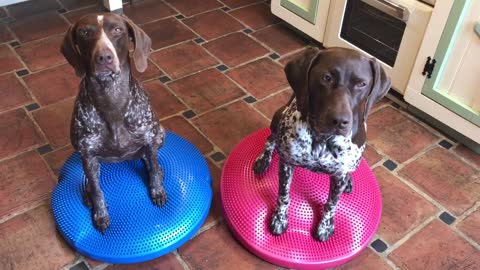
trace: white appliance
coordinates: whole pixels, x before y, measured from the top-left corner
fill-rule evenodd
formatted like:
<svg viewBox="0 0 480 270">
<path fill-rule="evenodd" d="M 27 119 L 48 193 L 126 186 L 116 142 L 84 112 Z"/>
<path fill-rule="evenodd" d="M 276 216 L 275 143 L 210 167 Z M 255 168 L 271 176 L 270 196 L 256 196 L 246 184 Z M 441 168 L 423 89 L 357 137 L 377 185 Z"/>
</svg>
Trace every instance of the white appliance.
<svg viewBox="0 0 480 270">
<path fill-rule="evenodd" d="M 403 94 L 405 90 L 422 40 L 433 9 L 433 7 L 417 0 L 336 0 L 330 2 L 328 18 L 323 43 L 325 47 L 345 47 L 359 50 L 378 59 L 382 64 L 392 80 L 392 87 L 397 91 Z"/>
</svg>

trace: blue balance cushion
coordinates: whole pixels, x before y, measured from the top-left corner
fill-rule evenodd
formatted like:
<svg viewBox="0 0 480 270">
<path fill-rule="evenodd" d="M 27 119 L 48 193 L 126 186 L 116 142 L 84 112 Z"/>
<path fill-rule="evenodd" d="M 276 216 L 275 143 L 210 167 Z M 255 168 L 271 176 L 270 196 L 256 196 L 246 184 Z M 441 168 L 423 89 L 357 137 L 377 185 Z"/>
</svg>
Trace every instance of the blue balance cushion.
<svg viewBox="0 0 480 270">
<path fill-rule="evenodd" d="M 164 172 L 164 185 L 167 195 L 167 203 L 161 207 L 155 206 L 150 199 L 148 189 L 148 176 L 142 161 L 140 160 L 117 163 L 101 163 L 100 176 L 100 183 L 107 203 L 111 221 L 110 227 L 102 234 L 93 227 L 90 210 L 84 205 L 82 196 L 86 182 L 79 153 L 75 153 L 68 159 L 61 170 L 58 183 L 52 195 L 52 206 L 54 218 L 59 229 L 66 241 L 82 254 L 93 259 L 110 263 L 137 263 L 157 258 L 174 250 L 193 237 L 207 217 L 212 199 L 211 178 L 206 161 L 197 148 L 180 136 L 167 132 L 165 144 L 158 152 L 159 162 Z"/>
</svg>

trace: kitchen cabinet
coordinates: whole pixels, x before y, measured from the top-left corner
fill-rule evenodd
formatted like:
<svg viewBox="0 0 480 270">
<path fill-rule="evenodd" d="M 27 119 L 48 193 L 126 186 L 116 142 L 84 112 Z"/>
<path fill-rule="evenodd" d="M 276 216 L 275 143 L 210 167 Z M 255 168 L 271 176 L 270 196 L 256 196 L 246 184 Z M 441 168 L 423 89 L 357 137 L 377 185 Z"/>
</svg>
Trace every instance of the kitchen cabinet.
<svg viewBox="0 0 480 270">
<path fill-rule="evenodd" d="M 477 152 L 480 150 L 480 37 L 476 31 L 479 19 L 480 9 L 480 1 L 464 0 L 444 0 L 437 1 L 416 59 L 404 97 L 407 102 L 460 134 L 458 139 Z"/>
<path fill-rule="evenodd" d="M 294 27 L 298 29 L 312 38 L 322 43 L 325 29 L 330 2 L 330 0 L 271 0 L 271 10 L 273 14 L 282 19 Z"/>
</svg>

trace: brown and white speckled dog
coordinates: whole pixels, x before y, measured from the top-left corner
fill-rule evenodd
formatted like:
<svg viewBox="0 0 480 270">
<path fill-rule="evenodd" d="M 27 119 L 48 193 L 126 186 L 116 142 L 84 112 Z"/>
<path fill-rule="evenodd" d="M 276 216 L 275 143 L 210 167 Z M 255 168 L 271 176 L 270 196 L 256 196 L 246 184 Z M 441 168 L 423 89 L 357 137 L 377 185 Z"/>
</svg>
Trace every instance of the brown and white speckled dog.
<svg viewBox="0 0 480 270">
<path fill-rule="evenodd" d="M 150 105 L 149 100 L 140 83 L 133 77 L 130 69 L 129 44 L 131 39 L 134 44 L 133 58 L 137 71 L 142 72 L 147 68 L 147 59 L 151 46 L 151 40 L 141 29 L 125 17 L 110 13 L 85 15 L 68 30 L 60 50 L 67 60 L 75 69 L 78 76 L 83 77 L 74 107 L 70 133 L 72 145 L 80 153 L 87 182 L 84 198 L 87 205 L 92 208 L 93 225 L 102 232 L 109 228 L 110 220 L 104 196 L 99 183 L 99 161 L 114 162 L 142 158 L 149 173 L 149 192 L 153 203 L 161 207 L 167 200 L 163 184 L 163 172 L 157 160 L 157 151 L 164 143 L 165 131 L 158 121 Z"/>
<path fill-rule="evenodd" d="M 281 107 L 274 115 L 270 127 L 272 133 L 267 139 L 264 149 L 255 162 L 254 173 L 259 174 L 265 171 L 271 162 L 273 151 L 277 150 L 280 158 L 279 171 L 279 190 L 276 208 L 272 217 L 269 228 L 273 234 L 279 235 L 286 231 L 288 225 L 287 214 L 290 201 L 289 195 L 294 166 L 299 166 L 318 173 L 330 174 L 330 189 L 328 199 L 323 211 L 320 223 L 314 233 L 314 237 L 321 241 L 327 241 L 334 233 L 334 218 L 338 201 L 343 192 L 352 193 L 352 180 L 349 173 L 357 168 L 365 148 L 367 115 L 373 105 L 387 93 L 390 87 L 390 81 L 379 63 L 374 59 L 369 58 L 354 50 L 339 48 L 333 48 L 320 51 L 316 48 L 308 48 L 303 54 L 286 65 L 285 70 L 288 81 L 294 91 L 294 95 L 286 106 Z"/>
</svg>

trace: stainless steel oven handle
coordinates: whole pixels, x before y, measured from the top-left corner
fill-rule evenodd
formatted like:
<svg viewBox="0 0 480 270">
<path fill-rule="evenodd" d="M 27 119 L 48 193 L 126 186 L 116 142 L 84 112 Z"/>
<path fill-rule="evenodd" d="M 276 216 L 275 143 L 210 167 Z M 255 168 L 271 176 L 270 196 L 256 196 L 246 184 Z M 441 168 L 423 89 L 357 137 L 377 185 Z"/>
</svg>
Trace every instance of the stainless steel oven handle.
<svg viewBox="0 0 480 270">
<path fill-rule="evenodd" d="M 407 22 L 409 18 L 409 10 L 405 7 L 389 0 L 360 0 L 366 4 L 371 6 L 387 14 L 405 22 Z"/>
</svg>

